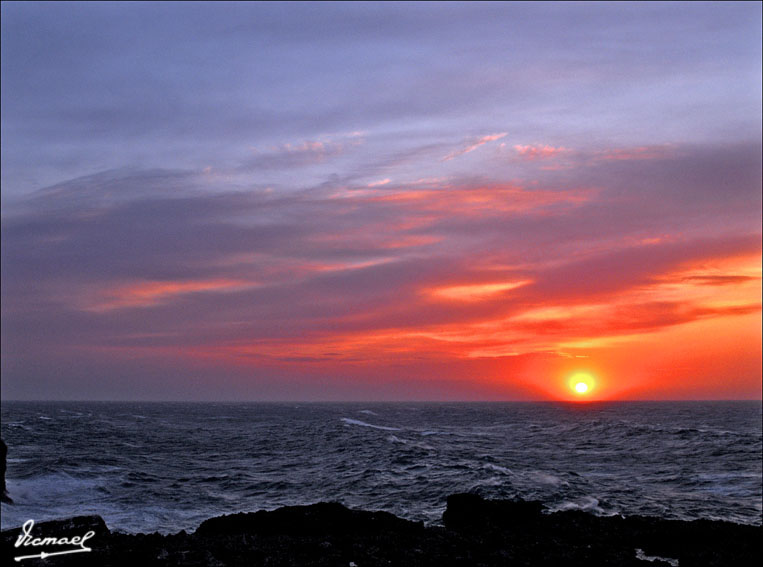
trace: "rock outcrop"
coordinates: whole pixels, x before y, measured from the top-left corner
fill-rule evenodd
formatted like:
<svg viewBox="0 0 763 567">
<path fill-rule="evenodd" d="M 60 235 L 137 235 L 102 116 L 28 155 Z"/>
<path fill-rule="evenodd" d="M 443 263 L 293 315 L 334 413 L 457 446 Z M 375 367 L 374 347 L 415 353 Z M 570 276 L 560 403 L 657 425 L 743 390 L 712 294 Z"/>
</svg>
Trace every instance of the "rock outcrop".
<svg viewBox="0 0 763 567">
<path fill-rule="evenodd" d="M 383 512 L 354 511 L 334 502 L 222 516 L 204 521 L 194 533 L 160 534 L 125 534 L 109 531 L 99 516 L 36 524 L 32 533 L 39 537 L 73 537 L 93 530 L 94 534 L 86 543 L 90 551 L 29 560 L 29 564 L 65 566 L 242 566 L 339 566 L 343 567 L 400 566 L 578 566 L 669 567 L 758 565 L 761 555 L 761 527 L 714 521 L 683 522 L 647 517 L 599 517 L 578 511 L 546 513 L 539 502 L 489 501 L 473 494 L 450 495 L 441 526 L 426 526 Z M 2 532 L 2 556 L 7 565 L 20 555 L 61 550 L 67 546 L 14 547 L 22 528 Z"/>
</svg>

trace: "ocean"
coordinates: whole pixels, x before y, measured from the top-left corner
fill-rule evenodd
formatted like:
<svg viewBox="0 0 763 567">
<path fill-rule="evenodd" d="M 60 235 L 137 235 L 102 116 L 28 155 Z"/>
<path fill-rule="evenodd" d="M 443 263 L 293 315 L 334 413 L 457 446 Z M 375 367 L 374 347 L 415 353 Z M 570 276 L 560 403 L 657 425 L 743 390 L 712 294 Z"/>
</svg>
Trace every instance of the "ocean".
<svg viewBox="0 0 763 567">
<path fill-rule="evenodd" d="M 85 514 L 100 514 L 113 531 L 170 533 L 195 529 L 204 519 L 221 514 L 331 501 L 368 510 L 384 510 L 405 518 L 438 524 L 449 493 L 474 492 L 490 498 L 540 499 L 551 510 L 579 509 L 602 515 L 639 514 L 678 519 L 718 519 L 760 525 L 762 515 L 761 402 L 473 403 L 132 403 L 106 402 L 2 402 L 2 436 L 9 448 L 7 482 L 14 505 L 2 505 L 2 529 L 17 527 L 29 519 L 39 521 Z"/>
</svg>

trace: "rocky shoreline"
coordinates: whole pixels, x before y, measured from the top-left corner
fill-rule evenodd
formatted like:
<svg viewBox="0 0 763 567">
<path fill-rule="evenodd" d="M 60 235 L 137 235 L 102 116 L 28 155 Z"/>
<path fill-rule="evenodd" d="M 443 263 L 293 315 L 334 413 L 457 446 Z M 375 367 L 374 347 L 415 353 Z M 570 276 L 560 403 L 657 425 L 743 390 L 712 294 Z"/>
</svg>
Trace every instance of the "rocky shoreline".
<svg viewBox="0 0 763 567">
<path fill-rule="evenodd" d="M 195 532 L 168 535 L 112 533 L 100 516 L 84 516 L 2 531 L 2 564 L 13 564 L 14 558 L 38 555 L 14 563 L 23 565 L 100 566 L 313 566 L 369 567 L 374 566 L 595 566 L 757 566 L 763 555 L 761 527 L 717 521 L 700 520 L 691 522 L 644 517 L 599 517 L 579 511 L 545 513 L 540 502 L 490 501 L 469 493 L 449 496 L 442 526 L 428 526 L 396 517 L 390 513 L 352 510 L 334 502 L 222 516 L 204 521 Z"/>
</svg>

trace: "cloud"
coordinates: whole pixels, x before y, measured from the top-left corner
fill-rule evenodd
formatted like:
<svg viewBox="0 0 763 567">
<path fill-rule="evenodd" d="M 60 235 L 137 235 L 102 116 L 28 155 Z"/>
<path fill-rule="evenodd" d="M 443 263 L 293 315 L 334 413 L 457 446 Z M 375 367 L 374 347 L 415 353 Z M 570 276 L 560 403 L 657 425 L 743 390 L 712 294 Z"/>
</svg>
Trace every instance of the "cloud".
<svg viewBox="0 0 763 567">
<path fill-rule="evenodd" d="M 456 301 L 478 301 L 486 299 L 493 298 L 498 294 L 515 289 L 532 282 L 526 280 L 524 281 L 488 283 L 471 284 L 439 287 L 426 291 L 432 298 Z"/>
<path fill-rule="evenodd" d="M 682 279 L 684 281 L 706 285 L 714 286 L 731 285 L 753 281 L 757 280 L 758 278 L 752 276 L 740 275 L 699 275 L 695 276 L 687 276 Z"/>
<path fill-rule="evenodd" d="M 563 147 L 555 147 L 547 145 L 515 145 L 514 148 L 522 159 L 528 160 L 547 159 L 569 151 Z"/>
<path fill-rule="evenodd" d="M 518 185 L 476 181 L 459 184 L 438 184 L 431 188 L 420 188 L 390 187 L 374 192 L 358 192 L 353 201 L 370 205 L 379 205 L 400 209 L 403 214 L 414 216 L 425 215 L 432 223 L 443 217 L 471 216 L 477 215 L 485 217 L 510 213 L 541 212 L 555 206 L 578 206 L 591 199 L 593 192 L 589 190 L 554 191 L 538 189 L 529 190 Z"/>
<path fill-rule="evenodd" d="M 671 145 L 654 145 L 652 146 L 641 146 L 629 148 L 621 148 L 602 150 L 593 154 L 592 158 L 595 160 L 632 161 L 637 160 L 644 160 L 663 159 L 670 154 L 673 149 Z"/>
<path fill-rule="evenodd" d="M 487 135 L 471 140 L 466 146 L 452 152 L 444 157 L 441 161 L 448 161 L 454 159 L 454 158 L 471 152 L 485 144 L 505 137 L 507 132 Z"/>
<path fill-rule="evenodd" d="M 160 360 L 190 359 L 219 368 L 339 368 L 340 362 L 369 367 L 495 359 L 574 350 L 574 356 L 591 354 L 584 349 L 620 348 L 666 329 L 759 313 L 760 273 L 754 257 L 761 252 L 757 211 L 749 211 L 752 174 L 734 170 L 755 162 L 737 151 L 685 151 L 665 160 L 611 161 L 568 173 L 563 183 L 552 174 L 540 183 L 440 177 L 417 183 L 391 182 L 376 186 L 320 184 L 294 191 L 255 189 L 234 190 L 223 181 L 210 192 L 205 174 L 182 171 L 113 171 L 64 182 L 4 211 L 2 238 L 4 364 L 49 363 L 74 353 L 99 365 L 140 356 Z M 714 184 L 719 177 L 744 185 L 718 195 L 699 182 Z M 719 172 L 701 179 L 691 168 L 702 168 L 709 154 Z M 625 166 L 641 173 L 622 177 Z"/>
<path fill-rule="evenodd" d="M 158 281 L 138 282 L 119 285 L 110 289 L 101 290 L 96 294 L 102 297 L 95 301 L 89 300 L 83 307 L 87 311 L 101 312 L 127 308 L 145 307 L 168 301 L 175 297 L 191 293 L 206 292 L 221 292 L 252 287 L 251 283 L 238 280 L 187 280 L 185 281 Z"/>
<path fill-rule="evenodd" d="M 629 288 L 650 284 L 663 274 L 671 273 L 684 265 L 695 263 L 705 259 L 721 259 L 740 254 L 750 255 L 759 253 L 761 246 L 757 234 L 728 237 L 703 238 L 667 243 L 660 245 L 628 246 L 618 250 L 609 251 L 576 261 L 562 264 L 543 271 L 532 287 L 532 293 L 539 298 L 546 295 L 569 300 L 596 297 L 605 298 Z"/>
<path fill-rule="evenodd" d="M 351 136 L 342 141 L 336 141 L 328 139 L 319 141 L 306 140 L 295 144 L 287 143 L 277 146 L 266 152 L 261 152 L 256 149 L 251 150 L 254 155 L 247 159 L 239 166 L 238 171 L 249 171 L 286 169 L 296 167 L 304 167 L 323 163 L 346 152 L 350 148 L 362 145 L 363 137 Z"/>
<path fill-rule="evenodd" d="M 296 376 L 310 386 L 309 366 L 323 364 L 322 385 L 344 374 L 345 386 L 400 376 L 413 386 L 415 375 L 437 380 L 512 382 L 519 366 L 560 351 L 562 344 L 623 346 L 670 329 L 708 324 L 694 351 L 713 346 L 723 331 L 736 338 L 733 325 L 713 327 L 710 322 L 753 319 L 761 276 L 748 263 L 761 227 L 760 66 L 760 5 L 756 3 L 640 6 L 632 3 L 615 10 L 593 4 L 480 3 L 319 5 L 232 3 L 223 8 L 196 2 L 181 9 L 162 3 L 41 4 L 4 2 L 2 24 L 2 362 L 15 389 L 29 397 L 76 393 L 109 397 L 144 386 L 148 391 L 203 392 L 216 397 L 220 383 L 236 394 L 285 392 L 277 385 Z M 518 355 L 491 365 L 479 355 Z"/>
</svg>

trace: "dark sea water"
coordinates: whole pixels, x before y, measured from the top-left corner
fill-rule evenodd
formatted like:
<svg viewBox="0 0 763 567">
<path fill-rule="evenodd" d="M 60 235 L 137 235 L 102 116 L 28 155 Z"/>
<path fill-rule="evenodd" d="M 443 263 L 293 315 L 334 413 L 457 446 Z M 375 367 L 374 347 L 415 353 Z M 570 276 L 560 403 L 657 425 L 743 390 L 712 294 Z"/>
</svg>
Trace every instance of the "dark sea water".
<svg viewBox="0 0 763 567">
<path fill-rule="evenodd" d="M 2 529 L 19 526 L 29 519 L 38 521 L 81 514 L 101 514 L 111 528 L 129 532 L 193 530 L 206 518 L 222 514 L 334 500 L 352 507 L 385 510 L 410 519 L 439 522 L 448 493 L 474 491 L 487 497 L 540 499 L 553 510 L 582 509 L 598 514 L 643 514 L 682 519 L 721 519 L 750 524 L 761 524 L 761 402 L 615 403 L 567 404 L 549 403 L 339 403 L 335 404 L 6 402 L 2 404 L 2 437 L 9 446 L 8 488 L 17 505 L 2 507 Z"/>
</svg>

